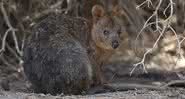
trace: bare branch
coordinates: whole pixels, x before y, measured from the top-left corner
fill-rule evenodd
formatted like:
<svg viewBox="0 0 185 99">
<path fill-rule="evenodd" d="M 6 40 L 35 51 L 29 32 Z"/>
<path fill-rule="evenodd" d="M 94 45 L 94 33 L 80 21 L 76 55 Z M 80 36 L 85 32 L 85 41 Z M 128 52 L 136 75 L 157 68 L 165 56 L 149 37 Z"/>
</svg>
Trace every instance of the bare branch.
<svg viewBox="0 0 185 99">
<path fill-rule="evenodd" d="M 66 9 L 60 9 L 62 10 L 58 9 L 57 8 L 61 6 L 64 0 L 61 0 L 52 5 L 47 9 L 42 11 L 43 12 L 35 13 L 34 14 L 34 15 L 24 17 L 23 20 L 23 21 L 34 20 L 38 19 L 44 16 L 44 15 L 48 15 L 49 13 L 56 12 L 61 12 L 59 13 L 66 11 Z M 34 22 L 30 23 L 33 24 L 33 23 Z M 31 26 L 32 26 L 32 25 L 31 24 Z"/>
<path fill-rule="evenodd" d="M 18 30 L 14 28 L 13 27 L 10 22 L 8 18 L 8 16 L 6 10 L 5 10 L 3 2 L 0 3 L 2 13 L 5 21 L 7 25 L 9 28 L 7 34 L 10 30 L 12 33 L 12 34 L 14 41 L 16 50 L 22 57 L 22 52 L 19 48 L 17 38 L 15 32 L 16 31 Z M 4 47 L 5 45 L 4 43 L 4 45 L 2 44 Z M 3 42 L 5 42 L 4 40 Z M 5 34 L 6 34 L 6 33 L 5 32 Z M 5 37 L 5 36 L 4 35 L 4 37 Z M 6 38 L 5 39 L 6 41 Z"/>
<path fill-rule="evenodd" d="M 161 88 L 165 88 L 175 84 L 184 84 L 185 82 L 185 80 L 174 80 L 160 87 Z"/>
<path fill-rule="evenodd" d="M 147 0 L 145 1 L 136 7 L 136 9 L 138 9 L 146 3 L 147 3 L 149 8 L 150 5 L 153 5 L 151 0 Z"/>
<path fill-rule="evenodd" d="M 7 36 L 10 31 L 10 29 L 8 29 L 5 33 L 2 40 L 2 46 L 0 50 L 0 52 L 1 54 L 4 50 L 5 52 L 5 48 L 6 40 Z"/>
<path fill-rule="evenodd" d="M 160 21 L 158 15 L 159 8 L 161 7 L 162 1 L 163 0 L 159 0 L 159 2 L 155 9 L 155 10 L 151 16 L 147 19 L 143 27 L 139 33 L 138 34 L 135 41 L 135 46 L 136 48 L 136 43 L 139 37 L 142 33 L 144 29 L 145 29 L 149 26 L 153 24 L 155 24 L 156 28 L 156 32 L 157 30 L 160 34 L 157 39 L 153 45 L 153 47 L 145 52 L 143 57 L 141 61 L 133 65 L 135 67 L 131 70 L 130 74 L 131 76 L 137 66 L 143 66 L 143 69 L 146 74 L 147 72 L 145 65 L 145 61 L 146 55 L 147 55 L 153 51 L 153 50 L 157 45 L 159 41 L 164 34 L 167 28 L 170 28 L 177 38 L 177 35 L 173 28 L 170 25 L 171 18 L 173 15 L 173 4 L 174 4 L 172 0 L 169 0 L 170 2 L 163 12 L 166 16 L 166 11 L 170 6 L 170 14 L 164 21 Z M 145 5 L 145 3 L 150 1 L 151 2 L 150 0 L 146 0 L 140 5 L 136 7 L 138 7 L 142 6 L 144 3 Z M 149 23 L 149 22 L 153 17 L 155 18 L 155 22 L 153 22 Z M 178 44 L 181 44 L 180 43 L 180 42 L 178 38 L 177 39 Z M 161 24 L 162 24 L 162 27 L 158 25 Z M 179 50 L 180 48 L 180 46 L 178 45 Z"/>
</svg>

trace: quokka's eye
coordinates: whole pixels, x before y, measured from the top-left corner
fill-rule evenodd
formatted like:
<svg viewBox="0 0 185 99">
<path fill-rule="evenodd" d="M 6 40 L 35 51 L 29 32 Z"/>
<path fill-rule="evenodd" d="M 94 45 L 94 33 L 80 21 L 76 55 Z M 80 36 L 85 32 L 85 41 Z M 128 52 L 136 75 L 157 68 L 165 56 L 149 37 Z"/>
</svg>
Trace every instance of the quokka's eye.
<svg viewBox="0 0 185 99">
<path fill-rule="evenodd" d="M 117 31 L 117 32 L 119 36 L 122 32 L 121 29 L 120 29 Z"/>
<path fill-rule="evenodd" d="M 119 36 L 121 33 L 121 31 L 120 31 L 117 32 Z"/>
<path fill-rule="evenodd" d="M 109 33 L 109 31 L 105 30 L 103 32 L 104 35 L 108 35 Z"/>
</svg>

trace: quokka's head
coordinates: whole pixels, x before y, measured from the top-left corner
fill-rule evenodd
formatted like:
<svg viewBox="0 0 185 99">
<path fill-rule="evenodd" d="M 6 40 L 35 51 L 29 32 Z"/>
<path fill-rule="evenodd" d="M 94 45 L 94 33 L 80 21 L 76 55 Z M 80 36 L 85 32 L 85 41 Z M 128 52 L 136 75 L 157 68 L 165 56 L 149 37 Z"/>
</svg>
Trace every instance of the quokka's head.
<svg viewBox="0 0 185 99">
<path fill-rule="evenodd" d="M 120 35 L 122 32 L 122 27 L 119 21 L 120 21 L 118 17 L 119 15 L 120 10 L 119 7 L 116 7 L 110 12 L 109 13 L 105 11 L 105 9 L 100 5 L 96 5 L 92 7 L 93 24 L 92 30 L 91 32 L 92 38 L 96 45 L 97 46 L 104 49 L 111 50 L 118 48 L 120 44 Z"/>
</svg>

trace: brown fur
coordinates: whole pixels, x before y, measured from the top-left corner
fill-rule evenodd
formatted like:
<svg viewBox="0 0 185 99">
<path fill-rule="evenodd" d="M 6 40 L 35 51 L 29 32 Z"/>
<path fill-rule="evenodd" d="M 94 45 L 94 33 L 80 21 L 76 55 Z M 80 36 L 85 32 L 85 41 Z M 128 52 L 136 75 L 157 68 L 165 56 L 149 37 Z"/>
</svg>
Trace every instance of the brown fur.
<svg viewBox="0 0 185 99">
<path fill-rule="evenodd" d="M 103 7 L 99 5 L 95 5 L 92 9 L 93 23 L 91 33 L 92 40 L 91 44 L 94 48 L 94 54 L 93 56 L 95 60 L 96 64 L 96 79 L 97 83 L 101 83 L 101 84 L 106 82 L 103 77 L 101 73 L 102 73 L 101 69 L 103 64 L 107 63 L 108 60 L 114 52 L 117 47 L 119 46 L 120 42 L 120 35 L 122 31 L 122 27 L 119 21 L 118 20 L 118 16 L 119 16 L 118 12 L 118 7 L 116 7 L 110 12 L 106 12 Z M 115 48 L 114 49 L 113 45 L 114 47 L 113 42 L 117 42 L 118 44 L 119 45 Z M 120 9 L 119 9 L 120 12 L 122 10 Z M 104 33 L 104 32 L 108 32 L 109 33 Z"/>
</svg>

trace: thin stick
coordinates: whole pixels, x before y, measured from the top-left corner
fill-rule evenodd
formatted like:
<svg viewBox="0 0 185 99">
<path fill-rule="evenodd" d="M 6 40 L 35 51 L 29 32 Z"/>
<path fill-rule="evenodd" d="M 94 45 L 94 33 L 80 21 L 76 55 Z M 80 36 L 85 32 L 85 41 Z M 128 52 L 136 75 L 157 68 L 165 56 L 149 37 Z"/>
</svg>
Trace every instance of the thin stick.
<svg viewBox="0 0 185 99">
<path fill-rule="evenodd" d="M 17 29 L 13 28 L 13 27 L 10 22 L 8 18 L 8 16 L 6 10 L 5 10 L 3 2 L 0 3 L 2 13 L 3 15 L 3 17 L 6 23 L 9 28 L 8 30 L 12 32 L 12 34 L 14 41 L 16 50 L 22 57 L 22 52 L 19 48 L 16 34 L 15 35 L 15 31 L 17 31 Z M 5 45 L 4 44 L 4 46 L 5 46 Z"/>
<path fill-rule="evenodd" d="M 155 24 L 156 24 L 156 32 L 157 30 L 160 34 L 156 41 L 153 45 L 153 47 L 145 52 L 143 57 L 141 61 L 133 65 L 134 67 L 131 71 L 130 73 L 130 77 L 134 71 L 137 68 L 135 67 L 141 66 L 143 67 L 143 70 L 146 74 L 147 72 L 145 65 L 145 61 L 146 55 L 147 55 L 153 51 L 153 50 L 157 45 L 159 41 L 164 34 L 166 29 L 169 28 L 171 29 L 175 34 L 177 37 L 176 32 L 175 32 L 172 30 L 174 29 L 169 27 L 172 27 L 168 24 L 170 24 L 170 20 L 173 14 L 173 4 L 174 4 L 172 0 L 169 0 L 170 2 L 166 8 L 165 9 L 163 13 L 165 13 L 168 8 L 170 7 L 170 13 L 169 17 L 168 17 L 163 21 L 159 21 L 158 12 L 159 8 L 161 7 L 162 1 L 163 0 L 159 0 L 159 2 L 155 10 L 151 16 L 147 19 L 143 27 L 139 33 L 138 34 L 135 41 L 135 50 L 136 48 L 136 43 L 139 37 L 142 33 L 142 31 L 150 25 Z M 139 7 L 146 3 L 146 2 L 150 2 L 153 3 L 150 0 L 146 0 L 140 5 L 136 7 Z M 156 21 L 154 22 L 149 23 L 149 22 L 154 16 Z M 158 25 L 161 24 L 162 24 L 162 28 Z M 179 42 L 181 41 L 177 40 L 178 43 L 181 43 Z"/>
</svg>

